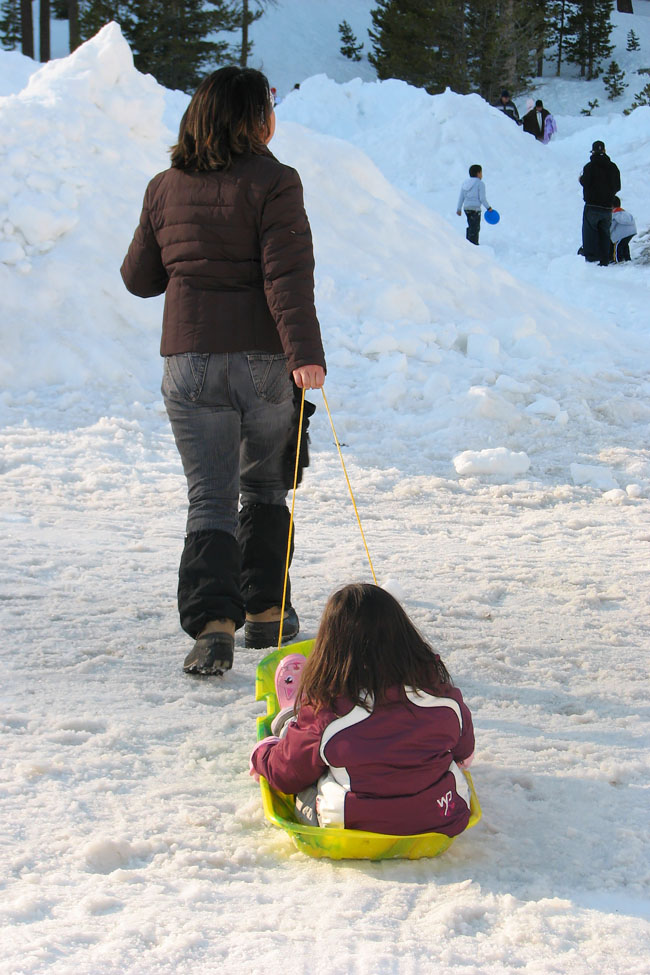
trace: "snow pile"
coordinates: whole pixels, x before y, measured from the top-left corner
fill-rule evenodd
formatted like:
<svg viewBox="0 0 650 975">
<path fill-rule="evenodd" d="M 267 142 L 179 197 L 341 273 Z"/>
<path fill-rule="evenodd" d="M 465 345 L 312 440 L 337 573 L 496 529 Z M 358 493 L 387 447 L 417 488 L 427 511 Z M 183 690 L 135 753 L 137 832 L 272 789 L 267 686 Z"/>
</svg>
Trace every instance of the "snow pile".
<svg viewBox="0 0 650 975">
<path fill-rule="evenodd" d="M 151 78 L 135 71 L 131 54 L 116 25 L 111 25 L 65 60 L 50 62 L 31 75 L 23 91 L 0 100 L 4 178 L 0 187 L 0 285 L 3 295 L 2 340 L 5 353 L 0 371 L 3 389 L 25 394 L 43 385 L 82 386 L 90 380 L 113 385 L 127 381 L 147 343 L 141 369 L 153 385 L 155 372 L 151 367 L 157 341 L 157 316 L 148 309 L 142 311 L 126 300 L 119 275 L 120 260 L 134 228 L 133 218 L 150 174 L 165 165 L 165 150 L 172 137 L 161 122 L 165 106 L 163 89 Z M 143 389 L 138 382 L 130 390 L 134 397 Z"/>
<path fill-rule="evenodd" d="M 474 142 L 502 143 L 501 152 L 532 165 L 541 147 L 476 96 L 462 97 L 449 92 L 433 98 L 400 82 L 338 85 L 315 77 L 285 102 L 273 150 L 300 171 L 314 236 L 317 264 L 317 297 L 329 363 L 331 395 L 342 433 L 360 463 L 448 475 L 457 452 L 503 446 L 528 455 L 534 477 L 558 468 L 558 452 L 600 423 L 589 403 L 602 400 L 601 379 L 633 368 L 641 345 L 621 346 L 617 323 L 562 304 L 541 288 L 518 281 L 495 258 L 508 229 L 483 226 L 483 247 L 473 248 L 463 240 L 463 219 L 450 222 L 417 197 L 418 187 L 435 203 L 434 189 L 448 197 L 451 157 L 470 159 Z M 6 304 L 2 323 L 4 406 L 23 409 L 51 387 L 53 407 L 93 409 L 80 391 L 92 380 L 102 411 L 126 410 L 133 401 L 157 404 L 160 369 L 156 356 L 162 299 L 144 302 L 125 293 L 118 269 L 138 219 L 143 190 L 150 176 L 168 164 L 167 151 L 186 100 L 137 73 L 117 25 L 110 25 L 66 60 L 49 63 L 33 75 L 23 91 L 1 102 L 7 178 L 0 193 L 0 279 Z M 386 411 L 395 418 L 378 443 L 364 436 L 370 422 Z M 607 422 L 620 428 L 619 446 L 628 445 L 630 413 L 610 408 Z M 634 420 L 645 422 L 649 408 L 634 404 Z M 593 271 L 572 255 L 576 274 Z M 560 479 L 570 481 L 568 465 L 560 460 Z"/>
<path fill-rule="evenodd" d="M 190 643 L 179 630 L 174 598 L 185 517 L 185 480 L 158 394 L 161 302 L 136 300 L 124 291 L 117 271 L 137 221 L 147 179 L 164 166 L 186 98 L 137 75 L 117 28 L 109 27 L 71 58 L 39 69 L 0 52 L 0 74 L 11 97 L 1 98 L 0 285 L 3 295 L 0 456 L 2 688 L 0 970 L 8 975 L 243 975 L 293 966 L 319 975 L 424 972 L 487 975 L 646 972 L 650 945 L 647 875 L 647 652 L 650 616 L 646 579 L 650 487 L 647 268 L 638 263 L 605 269 L 588 267 L 576 256 L 582 205 L 576 179 L 593 138 L 603 135 L 622 171 L 625 199 L 642 229 L 650 223 L 645 176 L 649 140 L 643 112 L 626 119 L 565 117 L 550 147 L 539 146 L 475 97 L 427 96 L 398 83 L 336 86 L 321 76 L 305 84 L 280 107 L 275 152 L 302 174 L 317 252 L 317 294 L 329 364 L 327 392 L 377 574 L 441 654 L 472 710 L 478 739 L 474 775 L 484 820 L 436 861 L 331 864 L 297 855 L 285 834 L 264 825 L 259 791 L 246 772 L 255 727 L 254 674 L 260 654 L 237 644 L 234 669 L 223 681 L 191 681 L 180 669 Z M 304 638 L 311 638 L 331 588 L 370 574 L 323 408 L 312 420 L 312 458 L 297 500 L 292 590 Z M 503 213 L 498 228 L 482 227 L 480 248 L 467 244 L 455 209 L 458 186 L 473 161 L 483 162 L 489 198 Z M 307 61 L 318 64 L 317 36 L 327 17 L 355 16 L 368 2 L 281 0 L 254 28 L 292 8 L 313 17 L 303 44 Z M 269 32 L 277 59 L 287 54 L 286 36 Z"/>
</svg>

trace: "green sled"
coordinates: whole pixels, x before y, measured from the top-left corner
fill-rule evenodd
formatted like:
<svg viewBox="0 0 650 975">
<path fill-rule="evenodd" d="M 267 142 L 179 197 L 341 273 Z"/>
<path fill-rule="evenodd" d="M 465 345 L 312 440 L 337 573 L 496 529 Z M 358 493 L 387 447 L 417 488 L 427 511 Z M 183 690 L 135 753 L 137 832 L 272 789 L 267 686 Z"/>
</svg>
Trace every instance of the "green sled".
<svg viewBox="0 0 650 975">
<path fill-rule="evenodd" d="M 285 830 L 301 852 L 316 858 L 378 860 L 396 858 L 416 859 L 436 856 L 447 850 L 455 838 L 436 832 L 402 836 L 347 829 L 324 828 L 305 825 L 297 821 L 294 815 L 294 797 L 274 791 L 264 778 L 260 776 L 260 783 L 265 817 L 273 824 Z M 311 640 L 285 646 L 261 659 L 256 672 L 256 700 L 266 700 L 267 714 L 257 718 L 257 741 L 271 734 L 271 722 L 278 710 L 274 681 L 276 669 L 280 660 L 289 653 L 300 653 L 308 657 L 315 641 Z M 481 810 L 470 774 L 464 771 L 471 792 L 469 828 L 481 820 Z"/>
</svg>

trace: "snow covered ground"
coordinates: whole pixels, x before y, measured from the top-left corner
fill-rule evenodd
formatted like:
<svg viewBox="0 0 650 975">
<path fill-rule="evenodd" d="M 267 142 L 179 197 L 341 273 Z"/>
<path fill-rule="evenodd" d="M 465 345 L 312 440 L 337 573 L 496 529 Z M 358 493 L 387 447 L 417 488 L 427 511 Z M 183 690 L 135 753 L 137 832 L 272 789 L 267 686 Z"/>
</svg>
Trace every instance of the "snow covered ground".
<svg viewBox="0 0 650 975">
<path fill-rule="evenodd" d="M 127 295 L 118 274 L 148 179 L 163 167 L 186 99 L 137 74 L 117 28 L 111 26 L 71 57 L 30 73 L 19 55 L 1 54 L 0 290 L 2 294 L 0 392 L 2 740 L 0 794 L 0 973 L 99 975 L 220 972 L 243 975 L 296 968 L 329 975 L 649 973 L 647 645 L 650 634 L 649 270 L 633 243 L 633 264 L 600 269 L 577 258 L 582 204 L 577 178 L 594 138 L 603 138 L 622 173 L 624 202 L 645 232 L 650 225 L 647 179 L 650 109 L 584 118 L 549 81 L 543 100 L 558 113 L 559 135 L 544 148 L 474 96 L 430 96 L 401 84 L 310 79 L 280 105 L 274 152 L 301 172 L 316 245 L 318 302 L 329 366 L 327 393 L 376 568 L 442 655 L 474 714 L 478 742 L 474 778 L 485 818 L 438 860 L 370 864 L 309 861 L 263 819 L 259 791 L 246 772 L 255 731 L 254 670 L 261 653 L 238 647 L 234 671 L 223 681 L 189 680 L 180 670 L 189 642 L 178 628 L 173 594 L 185 516 L 185 485 L 158 391 L 160 304 Z M 305 637 L 313 636 L 326 596 L 337 584 L 370 576 L 324 410 L 317 395 L 311 465 L 297 499 L 298 545 L 291 578 Z M 464 219 L 455 217 L 457 190 L 471 162 L 483 163 L 488 198 L 503 216 L 496 228 L 483 225 L 478 250 L 464 241 Z M 643 50 L 650 50 L 650 19 L 633 18 Z"/>
</svg>

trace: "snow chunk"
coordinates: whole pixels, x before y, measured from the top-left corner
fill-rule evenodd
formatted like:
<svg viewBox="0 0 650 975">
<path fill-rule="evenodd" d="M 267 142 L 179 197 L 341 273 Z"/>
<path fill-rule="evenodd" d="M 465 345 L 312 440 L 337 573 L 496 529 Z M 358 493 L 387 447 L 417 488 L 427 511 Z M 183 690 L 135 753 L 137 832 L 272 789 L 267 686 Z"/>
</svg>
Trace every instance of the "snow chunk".
<svg viewBox="0 0 650 975">
<path fill-rule="evenodd" d="M 619 488 L 617 488 L 612 490 L 608 491 L 603 494 L 603 499 L 616 504 L 625 504 L 628 500 L 627 492 Z"/>
<path fill-rule="evenodd" d="M 558 418 L 562 412 L 560 404 L 554 399 L 550 397 L 540 397 L 526 407 L 526 412 L 528 413 L 551 417 L 554 419 Z"/>
<path fill-rule="evenodd" d="M 626 486 L 626 492 L 629 498 L 635 499 L 639 499 L 643 497 L 643 489 L 641 485 L 634 483 Z"/>
<path fill-rule="evenodd" d="M 467 339 L 467 355 L 473 358 L 483 360 L 492 358 L 498 355 L 500 351 L 500 344 L 498 340 L 492 336 L 480 333 L 471 333 Z"/>
<path fill-rule="evenodd" d="M 462 476 L 485 474 L 497 474 L 510 477 L 527 472 L 530 466 L 530 460 L 525 452 L 515 452 L 503 447 L 498 447 L 474 451 L 464 451 L 453 459 L 454 466 L 458 474 Z"/>
<path fill-rule="evenodd" d="M 16 241 L 8 240 L 10 241 L 0 241 L 0 263 L 11 264 L 16 264 L 25 258 L 25 252 L 21 245 Z"/>
<path fill-rule="evenodd" d="M 578 486 L 590 486 L 605 491 L 617 489 L 618 485 L 610 469 L 593 465 L 584 465 L 576 463 L 571 463 L 570 468 L 571 476 L 574 484 Z"/>
<path fill-rule="evenodd" d="M 121 868 L 127 868 L 136 862 L 140 862 L 150 854 L 152 847 L 148 841 L 139 841 L 133 843 L 125 838 L 114 839 L 107 836 L 96 836 L 87 843 L 81 850 L 81 854 L 88 870 L 95 873 L 107 874 Z"/>
<path fill-rule="evenodd" d="M 402 603 L 406 600 L 406 591 L 400 582 L 391 576 L 381 583 L 381 587 L 392 595 L 397 600 Z"/>
<path fill-rule="evenodd" d="M 495 382 L 495 387 L 504 392 L 514 393 L 523 395 L 531 392 L 530 385 L 519 381 L 505 374 L 500 374 Z"/>
</svg>

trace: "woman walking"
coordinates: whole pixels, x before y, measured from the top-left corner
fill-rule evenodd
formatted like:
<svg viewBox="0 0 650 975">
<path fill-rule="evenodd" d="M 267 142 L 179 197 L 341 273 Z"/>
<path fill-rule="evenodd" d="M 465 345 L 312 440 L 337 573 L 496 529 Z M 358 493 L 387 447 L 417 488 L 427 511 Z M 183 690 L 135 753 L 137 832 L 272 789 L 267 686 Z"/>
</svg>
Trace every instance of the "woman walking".
<svg viewBox="0 0 650 975">
<path fill-rule="evenodd" d="M 295 436 L 295 388 L 321 388 L 325 378 L 325 361 L 314 303 L 312 241 L 298 172 L 278 162 L 267 147 L 275 131 L 275 116 L 267 78 L 257 70 L 226 67 L 206 77 L 194 95 L 181 122 L 178 140 L 172 151 L 170 168 L 154 177 L 146 190 L 141 218 L 120 272 L 128 290 L 142 298 L 165 293 L 161 353 L 165 358 L 162 392 L 187 480 L 189 505 L 185 543 L 179 570 L 178 600 L 181 626 L 196 642 L 184 662 L 185 672 L 220 675 L 232 667 L 235 630 L 244 625 L 247 647 L 271 646 L 278 640 L 289 523 L 285 454 Z M 288 593 L 283 638 L 294 638 L 300 627 Z"/>
</svg>

